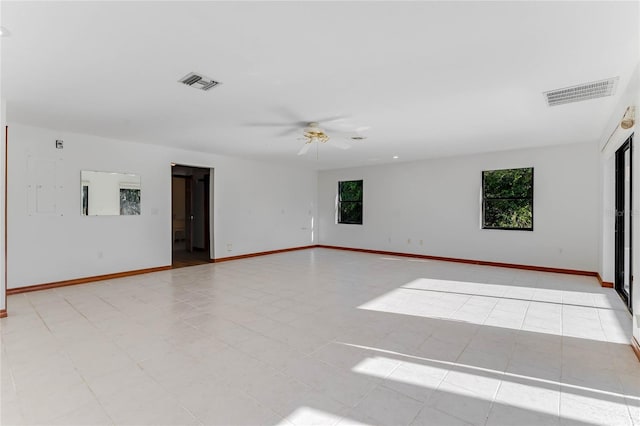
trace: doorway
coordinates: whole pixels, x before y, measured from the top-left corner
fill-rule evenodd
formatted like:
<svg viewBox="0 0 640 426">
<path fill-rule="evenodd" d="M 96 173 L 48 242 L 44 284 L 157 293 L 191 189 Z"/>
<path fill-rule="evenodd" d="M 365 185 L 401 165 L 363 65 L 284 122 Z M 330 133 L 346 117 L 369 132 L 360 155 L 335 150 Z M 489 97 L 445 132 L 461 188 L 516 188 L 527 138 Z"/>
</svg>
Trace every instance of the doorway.
<svg viewBox="0 0 640 426">
<path fill-rule="evenodd" d="M 210 263 L 210 181 L 211 169 L 180 165 L 172 165 L 172 267 L 175 268 Z"/>
<path fill-rule="evenodd" d="M 616 168 L 615 172 L 616 198 L 615 243 L 615 288 L 625 302 L 629 310 L 632 311 L 631 298 L 633 290 L 632 251 L 632 145 L 633 134 L 616 152 L 615 160 Z"/>
</svg>

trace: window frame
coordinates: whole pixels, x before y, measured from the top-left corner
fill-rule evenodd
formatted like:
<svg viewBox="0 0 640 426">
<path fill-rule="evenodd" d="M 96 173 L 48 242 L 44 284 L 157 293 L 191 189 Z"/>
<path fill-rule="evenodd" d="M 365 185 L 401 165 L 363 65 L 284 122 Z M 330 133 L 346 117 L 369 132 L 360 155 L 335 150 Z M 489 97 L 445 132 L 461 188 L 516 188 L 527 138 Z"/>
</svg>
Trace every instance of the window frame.
<svg viewBox="0 0 640 426">
<path fill-rule="evenodd" d="M 494 230 L 532 231 L 534 230 L 534 186 L 535 180 L 534 167 L 518 167 L 516 168 L 485 170 L 482 171 L 482 186 L 481 188 L 482 194 L 481 229 Z M 486 197 L 485 188 L 485 173 L 506 170 L 519 170 L 522 169 L 531 169 L 531 197 Z M 499 227 L 487 226 L 485 218 L 487 200 L 527 200 L 530 202 L 531 210 L 531 227 L 524 228 L 520 227 Z"/>
<path fill-rule="evenodd" d="M 363 225 L 363 214 L 364 184 L 363 179 L 353 179 L 351 180 L 338 181 L 337 208 L 337 224 L 354 225 Z M 347 183 L 349 182 L 360 182 L 361 190 L 361 195 L 360 200 L 342 200 L 341 193 L 341 188 L 343 183 Z M 360 221 L 344 221 L 342 217 L 342 203 L 354 203 L 352 204 L 360 203 Z"/>
</svg>

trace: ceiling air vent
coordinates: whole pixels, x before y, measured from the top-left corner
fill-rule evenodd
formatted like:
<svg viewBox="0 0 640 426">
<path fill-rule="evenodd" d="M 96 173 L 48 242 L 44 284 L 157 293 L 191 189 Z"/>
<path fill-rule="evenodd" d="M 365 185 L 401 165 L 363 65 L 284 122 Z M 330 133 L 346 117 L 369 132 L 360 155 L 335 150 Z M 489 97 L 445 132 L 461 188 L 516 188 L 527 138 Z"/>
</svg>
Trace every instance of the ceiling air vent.
<svg viewBox="0 0 640 426">
<path fill-rule="evenodd" d="M 615 87 L 619 77 L 609 79 L 591 82 L 575 86 L 549 91 L 543 93 L 549 106 L 555 106 L 573 102 L 577 102 L 601 97 L 610 96 L 615 93 Z"/>
<path fill-rule="evenodd" d="M 198 89 L 206 91 L 220 84 L 220 83 L 208 77 L 198 74 L 192 72 L 188 74 L 178 81 L 184 84 Z"/>
</svg>

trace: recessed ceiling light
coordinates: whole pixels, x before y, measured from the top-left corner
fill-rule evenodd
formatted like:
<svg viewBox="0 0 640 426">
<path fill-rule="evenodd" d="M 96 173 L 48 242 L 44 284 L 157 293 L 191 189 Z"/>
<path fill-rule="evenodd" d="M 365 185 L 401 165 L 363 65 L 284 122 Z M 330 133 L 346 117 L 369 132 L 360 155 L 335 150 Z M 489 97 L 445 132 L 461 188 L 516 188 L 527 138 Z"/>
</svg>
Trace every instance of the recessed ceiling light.
<svg viewBox="0 0 640 426">
<path fill-rule="evenodd" d="M 0 37 L 7 37 L 11 35 L 11 32 L 7 29 L 4 27 L 0 26 Z"/>
<path fill-rule="evenodd" d="M 396 155 L 395 156 L 394 154 L 393 159 L 397 159 L 400 157 Z"/>
</svg>

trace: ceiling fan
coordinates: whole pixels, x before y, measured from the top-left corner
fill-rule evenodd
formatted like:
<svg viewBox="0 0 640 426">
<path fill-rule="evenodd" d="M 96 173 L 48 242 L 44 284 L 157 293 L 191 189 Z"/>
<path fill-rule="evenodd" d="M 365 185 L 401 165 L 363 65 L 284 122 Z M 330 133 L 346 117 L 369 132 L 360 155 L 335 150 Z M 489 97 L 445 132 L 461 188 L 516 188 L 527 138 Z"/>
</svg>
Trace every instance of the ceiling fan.
<svg viewBox="0 0 640 426">
<path fill-rule="evenodd" d="M 297 139 L 305 142 L 302 148 L 298 151 L 297 155 L 303 155 L 307 153 L 315 141 L 316 147 L 331 140 L 330 144 L 341 149 L 348 149 L 352 146 L 346 143 L 343 139 L 351 139 L 355 141 L 366 139 L 362 132 L 370 128 L 366 126 L 359 127 L 350 132 L 343 130 L 331 130 L 327 131 L 320 127 L 320 123 L 324 124 L 335 123 L 340 127 L 344 128 L 351 127 L 345 122 L 348 117 L 343 115 L 328 117 L 321 120 L 311 121 L 303 121 L 287 110 L 280 109 L 280 113 L 286 113 L 287 118 L 291 118 L 291 122 L 276 122 L 246 123 L 251 126 L 268 127 L 289 127 L 277 135 L 280 136 L 286 136 L 298 132 L 302 132 L 302 137 Z M 330 137 L 337 135 L 342 136 L 342 139 L 336 137 Z"/>
<path fill-rule="evenodd" d="M 329 141 L 330 137 L 326 134 L 324 130 L 320 128 L 318 122 L 310 122 L 303 130 L 303 138 L 298 138 L 305 141 L 304 145 L 299 151 L 297 155 L 303 155 L 307 153 L 313 143 L 314 142 L 321 143 L 325 143 Z M 362 126 L 355 129 L 354 133 L 349 136 L 345 136 L 345 132 L 336 132 L 355 141 L 361 141 L 367 138 L 361 132 L 369 129 L 369 126 Z M 334 139 L 332 144 L 338 148 L 343 149 L 348 149 L 352 146 L 339 139 Z"/>
<path fill-rule="evenodd" d="M 304 141 L 304 144 L 298 153 L 298 155 L 305 155 L 313 143 L 313 142 L 320 143 L 326 143 L 331 139 L 320 126 L 317 122 L 312 121 L 303 129 L 303 137 L 298 139 Z M 361 133 L 362 132 L 369 129 L 369 126 L 362 126 L 355 129 L 353 133 L 341 132 L 334 132 L 354 141 L 361 141 L 368 138 Z M 352 147 L 343 140 L 335 138 L 331 143 L 336 147 L 342 149 L 348 149 Z"/>
<path fill-rule="evenodd" d="M 330 138 L 322 128 L 320 128 L 318 122 L 309 122 L 303 130 L 303 137 L 298 140 L 304 140 L 304 145 L 299 151 L 297 155 L 302 155 L 306 154 L 314 142 L 318 143 L 324 143 L 329 142 Z M 351 147 L 339 139 L 333 139 L 335 140 L 331 143 L 335 146 L 341 149 L 348 149 Z"/>
</svg>

